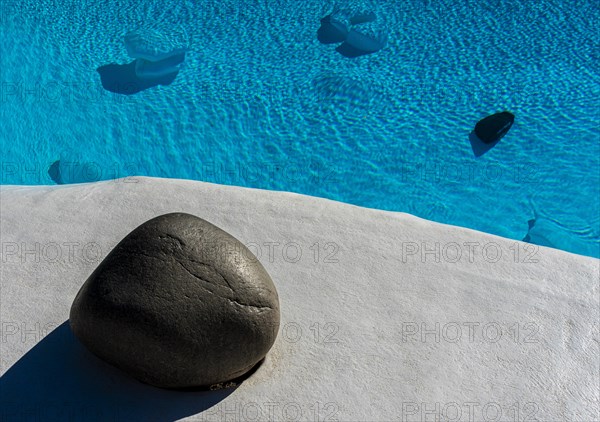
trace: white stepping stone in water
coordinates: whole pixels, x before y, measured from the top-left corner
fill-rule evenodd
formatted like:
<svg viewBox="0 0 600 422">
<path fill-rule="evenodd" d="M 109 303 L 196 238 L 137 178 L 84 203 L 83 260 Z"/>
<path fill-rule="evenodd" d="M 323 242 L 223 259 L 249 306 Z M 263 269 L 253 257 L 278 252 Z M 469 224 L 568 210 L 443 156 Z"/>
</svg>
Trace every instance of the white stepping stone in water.
<svg viewBox="0 0 600 422">
<path fill-rule="evenodd" d="M 136 59 L 136 75 L 141 78 L 155 78 L 171 74 L 180 70 L 179 65 L 185 60 L 185 54 L 189 49 L 186 45 L 171 37 L 166 36 L 158 31 L 154 30 L 143 29 L 130 32 L 125 35 L 124 40 L 127 51 L 130 57 Z"/>
</svg>

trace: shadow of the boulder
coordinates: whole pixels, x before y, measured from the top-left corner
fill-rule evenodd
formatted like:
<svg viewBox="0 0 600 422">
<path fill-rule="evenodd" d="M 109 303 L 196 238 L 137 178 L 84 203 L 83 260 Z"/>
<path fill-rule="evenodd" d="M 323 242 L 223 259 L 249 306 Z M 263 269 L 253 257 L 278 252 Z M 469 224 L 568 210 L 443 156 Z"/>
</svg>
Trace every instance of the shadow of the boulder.
<svg viewBox="0 0 600 422">
<path fill-rule="evenodd" d="M 528 221 L 528 231 L 522 241 L 535 245 L 548 247 L 586 256 L 598 257 L 600 249 L 597 237 L 591 227 L 582 227 L 575 229 L 571 228 L 556 220 L 540 216 L 536 213 L 535 217 Z"/>
<path fill-rule="evenodd" d="M 344 42 L 337 47 L 335 50 L 343 56 L 349 58 L 354 58 L 374 53 L 373 52 L 367 51 L 362 50 L 355 47 L 346 42 Z"/>
<path fill-rule="evenodd" d="M 174 81 L 177 76 L 178 72 L 176 72 L 160 77 L 148 79 L 142 79 L 137 76 L 135 70 L 136 62 L 135 60 L 130 63 L 125 65 L 111 64 L 102 66 L 96 69 L 100 75 L 102 86 L 107 90 L 111 92 L 120 94 L 131 95 L 158 85 L 169 85 Z"/>
<path fill-rule="evenodd" d="M 472 131 L 469 136 L 469 140 L 475 157 L 479 157 L 485 154 L 497 144 L 501 140 L 499 139 L 491 143 L 487 144 L 478 138 L 474 131 Z"/>
<path fill-rule="evenodd" d="M 212 391 L 181 391 L 160 389 L 139 382 L 98 358 L 86 349 L 74 336 L 67 320 L 48 335 L 9 369 L 0 379 L 0 421 L 40 420 L 45 422 L 70 420 L 103 421 L 111 420 L 116 421 L 172 421 L 197 414 L 217 404 L 233 392 L 235 388 Z"/>
<path fill-rule="evenodd" d="M 63 184 L 60 174 L 60 160 L 54 161 L 48 170 L 48 174 L 53 181 L 58 184 Z"/>
</svg>

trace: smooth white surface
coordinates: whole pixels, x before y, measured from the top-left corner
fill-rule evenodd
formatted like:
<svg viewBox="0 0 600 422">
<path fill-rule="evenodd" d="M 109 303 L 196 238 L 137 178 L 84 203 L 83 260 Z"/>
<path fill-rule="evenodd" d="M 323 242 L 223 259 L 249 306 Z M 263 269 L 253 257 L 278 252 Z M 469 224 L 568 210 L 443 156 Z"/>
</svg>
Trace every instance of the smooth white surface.
<svg viewBox="0 0 600 422">
<path fill-rule="evenodd" d="M 32 408 L 47 420 L 64 411 L 82 419 L 81 400 L 94 403 L 87 419 L 101 413 L 119 421 L 147 417 L 146 408 L 159 420 L 184 418 L 191 420 L 358 420 L 385 421 L 476 420 L 524 421 L 595 420 L 599 419 L 599 260 L 542 247 L 530 251 L 525 244 L 469 230 L 430 222 L 405 214 L 373 210 L 295 194 L 230 187 L 189 181 L 137 177 L 89 184 L 33 187 L 4 186 L 0 192 L 2 259 L 1 281 L 2 359 L 3 389 L 23 389 L 24 400 L 12 395 L 5 409 L 14 419 Z M 282 327 L 268 358 L 253 376 L 208 410 L 199 413 L 196 403 L 214 393 L 167 392 L 140 385 L 81 352 L 63 352 L 60 344 L 50 347 L 46 333 L 67 320 L 74 295 L 103 257 L 130 231 L 154 216 L 176 211 L 190 213 L 207 220 L 234 235 L 257 254 L 277 286 L 281 301 Z"/>
</svg>

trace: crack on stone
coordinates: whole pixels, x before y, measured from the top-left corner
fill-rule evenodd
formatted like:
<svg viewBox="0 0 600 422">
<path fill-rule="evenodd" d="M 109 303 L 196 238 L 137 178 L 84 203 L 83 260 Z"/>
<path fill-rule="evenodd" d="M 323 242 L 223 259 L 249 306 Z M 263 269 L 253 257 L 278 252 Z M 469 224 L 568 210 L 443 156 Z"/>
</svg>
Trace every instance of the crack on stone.
<svg viewBox="0 0 600 422">
<path fill-rule="evenodd" d="M 140 251 L 130 250 L 124 252 L 125 255 L 129 255 L 130 254 L 135 255 L 139 255 L 144 256 L 150 258 L 157 259 L 163 262 L 166 262 L 166 260 L 158 256 L 150 255 Z"/>
<path fill-rule="evenodd" d="M 213 266 L 201 261 L 198 261 L 192 258 L 183 256 L 182 259 L 189 261 L 195 264 L 204 266 L 209 268 L 217 274 L 232 292 L 236 292 L 235 291 L 232 286 L 229 282 L 226 277 L 225 277 Z M 174 240 L 177 244 L 182 252 L 184 251 L 184 246 L 186 245 L 184 241 L 178 237 L 168 233 L 164 233 L 159 235 L 159 239 L 169 238 Z M 183 265 L 179 259 L 175 258 L 181 265 Z M 191 272 L 187 267 L 186 266 L 186 271 Z M 211 282 L 206 280 L 206 282 Z"/>
<path fill-rule="evenodd" d="M 211 268 L 228 285 L 226 286 L 217 284 L 205 279 L 191 271 L 177 258 L 168 256 L 164 253 L 165 257 L 149 255 L 140 251 L 129 251 L 126 253 L 143 256 L 150 258 L 156 259 L 162 262 L 167 262 L 172 260 L 178 264 L 189 274 L 196 279 L 204 283 L 217 287 L 225 287 L 231 290 L 232 294 L 235 292 L 228 280 L 212 266 L 188 258 L 183 259 Z M 234 304 L 244 307 L 252 308 L 258 310 L 258 312 L 262 312 L 274 309 L 269 306 L 259 306 L 242 302 L 235 298 L 231 298 L 217 294 L 203 284 L 197 284 L 203 289 L 209 293 L 223 299 L 225 299 Z"/>
<path fill-rule="evenodd" d="M 175 236 L 168 233 L 163 233 L 158 236 L 161 240 L 165 238 L 169 238 L 174 240 L 178 245 L 180 249 L 183 249 L 183 246 L 185 246 L 185 242 L 179 238 Z"/>
<path fill-rule="evenodd" d="M 244 303 L 234 298 L 233 299 L 225 296 L 219 295 L 202 285 L 199 285 L 203 288 L 210 293 L 240 306 L 252 308 L 256 309 L 261 312 L 268 310 L 272 310 L 272 308 L 268 306 L 259 306 L 251 304 Z M 195 278 L 205 283 L 209 284 L 214 285 L 213 283 L 203 278 L 189 270 L 189 269 L 178 260 L 174 260 L 191 275 Z M 216 273 L 230 286 L 228 281 L 219 273 L 215 270 Z M 202 264 L 214 269 L 214 268 L 206 264 Z M 233 294 L 235 291 L 229 287 Z"/>
<path fill-rule="evenodd" d="M 222 274 L 213 266 L 200 261 L 198 261 L 188 257 L 185 257 L 184 259 L 193 263 L 196 264 L 208 267 L 214 271 L 227 285 L 227 286 L 231 291 L 235 293 L 235 291 L 232 286 L 224 275 Z"/>
<path fill-rule="evenodd" d="M 273 309 L 269 306 L 260 306 L 249 304 L 243 303 L 238 300 L 235 299 L 225 298 L 231 302 L 236 304 L 240 306 L 252 308 L 258 310 L 259 313 L 262 312 Z"/>
<path fill-rule="evenodd" d="M 235 293 L 228 281 L 217 271 L 211 266 L 207 264 L 196 262 L 196 264 L 202 265 L 214 271 L 227 285 L 227 286 L 217 284 L 205 279 L 198 275 L 194 272 L 186 267 L 178 258 L 174 258 L 177 263 L 185 269 L 188 273 L 204 282 L 209 284 L 228 288 L 233 293 Z"/>
</svg>

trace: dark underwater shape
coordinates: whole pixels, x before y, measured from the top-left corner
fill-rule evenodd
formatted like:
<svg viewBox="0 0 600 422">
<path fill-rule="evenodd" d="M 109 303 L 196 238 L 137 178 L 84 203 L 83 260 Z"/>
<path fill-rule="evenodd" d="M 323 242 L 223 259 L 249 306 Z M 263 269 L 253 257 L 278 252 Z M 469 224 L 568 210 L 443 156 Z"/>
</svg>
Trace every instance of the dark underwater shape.
<svg viewBox="0 0 600 422">
<path fill-rule="evenodd" d="M 333 17 L 332 14 L 326 16 L 321 19 L 321 26 L 317 32 L 317 37 L 320 42 L 324 44 L 328 44 L 337 43 L 343 42 L 346 38 L 349 31 L 346 25 Z"/>
<path fill-rule="evenodd" d="M 475 134 L 483 143 L 490 144 L 499 141 L 509 130 L 513 124 L 515 117 L 511 112 L 503 111 L 486 117 L 478 122 L 475 127 Z"/>
<path fill-rule="evenodd" d="M 548 222 L 544 221 L 544 219 L 538 219 L 537 217 L 528 221 L 528 231 L 526 235 L 523 239 L 523 241 L 529 243 L 541 246 L 545 246 L 554 248 L 558 248 L 550 238 L 553 231 L 556 231 L 556 227 L 552 227 Z"/>
<path fill-rule="evenodd" d="M 51 165 L 48 170 L 48 173 L 50 177 L 54 182 L 58 184 L 62 184 L 62 182 L 60 174 L 60 160 L 58 160 L 51 164 Z"/>
<path fill-rule="evenodd" d="M 382 49 L 385 45 L 386 41 L 384 37 L 377 39 L 354 30 L 351 30 L 348 35 L 344 43 L 343 43 L 335 49 L 341 54 L 346 57 L 352 58 L 374 53 Z"/>
<path fill-rule="evenodd" d="M 136 68 L 137 60 L 124 65 L 112 64 L 101 66 L 96 69 L 100 75 L 102 86 L 108 91 L 119 94 L 132 95 L 144 90 L 160 85 L 170 85 L 176 78 L 178 72 L 171 73 L 163 76 L 151 79 L 146 79 L 139 77 L 136 73 Z"/>
<path fill-rule="evenodd" d="M 535 217 L 528 221 L 528 230 L 522 241 L 535 245 L 549 247 L 577 254 L 596 257 L 598 256 L 599 246 L 597 234 L 588 224 L 584 222 L 577 228 L 569 227 L 557 221 L 546 217 L 540 216 L 536 213 Z"/>
<path fill-rule="evenodd" d="M 536 219 L 530 219 L 532 220 L 528 220 L 528 232 L 524 238 L 522 240 L 525 242 L 531 243 L 531 236 L 529 232 L 534 226 L 536 222 Z"/>
<path fill-rule="evenodd" d="M 484 143 L 483 141 L 478 138 L 474 131 L 469 134 L 469 140 L 473 152 L 475 157 L 479 157 L 483 155 L 497 145 L 498 141 L 488 144 Z"/>
</svg>

